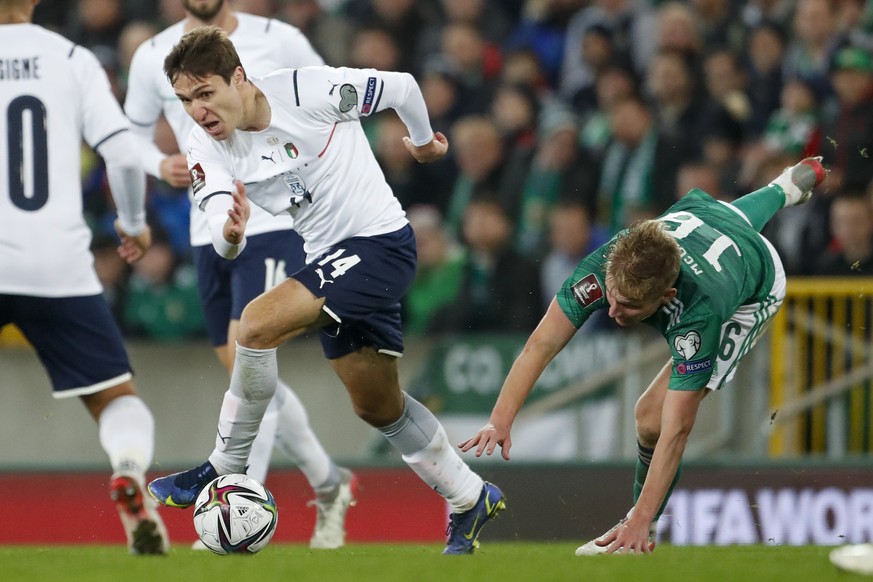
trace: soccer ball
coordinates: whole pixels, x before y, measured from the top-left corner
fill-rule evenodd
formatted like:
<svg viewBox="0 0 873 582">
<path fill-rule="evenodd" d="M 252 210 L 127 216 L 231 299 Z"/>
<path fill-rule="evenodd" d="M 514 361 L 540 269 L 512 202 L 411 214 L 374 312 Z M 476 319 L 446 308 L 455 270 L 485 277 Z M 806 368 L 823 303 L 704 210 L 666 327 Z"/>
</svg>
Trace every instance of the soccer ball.
<svg viewBox="0 0 873 582">
<path fill-rule="evenodd" d="M 221 476 L 210 482 L 200 493 L 196 499 L 193 520 L 195 529 L 201 541 L 212 551 L 217 554 L 244 553 L 256 553 L 266 546 L 274 534 L 278 518 L 277 506 L 272 494 L 263 484 L 243 474 L 231 474 Z"/>
<path fill-rule="evenodd" d="M 831 563 L 841 570 L 849 572 L 868 575 L 873 573 L 873 544 L 867 543 L 863 544 L 846 545 L 838 547 L 830 552 L 829 557 Z"/>
</svg>

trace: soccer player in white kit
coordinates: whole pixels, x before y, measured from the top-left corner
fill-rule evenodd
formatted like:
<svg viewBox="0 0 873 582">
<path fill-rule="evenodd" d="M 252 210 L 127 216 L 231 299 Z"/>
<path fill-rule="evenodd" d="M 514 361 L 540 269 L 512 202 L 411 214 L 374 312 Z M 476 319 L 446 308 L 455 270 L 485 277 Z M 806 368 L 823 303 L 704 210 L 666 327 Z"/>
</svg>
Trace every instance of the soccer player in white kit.
<svg viewBox="0 0 873 582">
<path fill-rule="evenodd" d="M 161 115 L 169 122 L 181 151 L 187 151 L 188 135 L 195 124 L 185 112 L 163 72 L 163 60 L 184 33 L 198 26 L 217 25 L 226 31 L 248 69 L 255 74 L 264 74 L 280 68 L 322 65 L 323 61 L 298 29 L 277 20 L 236 12 L 223 0 L 182 0 L 186 13 L 185 19 L 169 27 L 138 47 L 131 64 L 125 110 L 140 141 L 146 171 L 177 187 L 191 186 L 191 180 L 184 154 L 165 155 L 153 142 L 155 126 Z M 190 219 L 190 237 L 198 278 L 198 287 L 209 336 L 219 359 L 230 374 L 234 360 L 235 342 L 241 313 L 247 303 L 304 265 L 303 240 L 292 229 L 291 215 L 275 216 L 255 208 L 247 227 L 250 251 L 232 262 L 219 256 L 212 250 L 206 215 L 193 204 Z M 307 413 L 297 395 L 280 380 L 274 397 L 263 418 L 248 461 L 247 475 L 264 482 L 274 445 L 300 467 L 316 494 L 317 520 L 309 546 L 315 549 L 335 549 L 344 545 L 346 511 L 354 502 L 356 479 L 349 470 L 337 467 L 325 451 L 310 425 Z M 204 547 L 201 542 L 195 542 L 195 547 Z"/>
<path fill-rule="evenodd" d="M 98 425 L 100 443 L 108 455 L 113 471 L 109 488 L 126 533 L 130 553 L 136 554 L 166 554 L 170 542 L 153 500 L 144 494 L 145 473 L 152 463 L 154 444 L 154 422 L 151 412 L 137 394 L 121 333 L 103 296 L 90 251 L 91 233 L 83 217 L 80 169 L 81 146 L 83 139 L 104 158 L 111 191 L 118 209 L 116 228 L 122 240 L 118 253 L 130 263 L 139 259 L 151 244 L 151 235 L 144 216 L 145 178 L 137 156 L 137 147 L 103 70 L 94 54 L 57 34 L 32 24 L 34 0 L 0 0 L 0 116 L 5 135 L 0 140 L 0 277 L 0 327 L 15 323 L 33 346 L 51 379 L 54 398 L 79 397 Z"/>
<path fill-rule="evenodd" d="M 150 482 L 149 491 L 159 502 L 191 505 L 201 489 L 218 474 L 241 472 L 277 380 L 276 348 L 303 333 L 318 330 L 324 352 L 349 394 L 356 414 L 383 434 L 424 482 L 447 500 L 452 510 L 446 554 L 472 553 L 482 527 L 506 505 L 502 491 L 473 472 L 454 450 L 436 416 L 400 388 L 397 361 L 403 350 L 399 302 L 413 281 L 416 260 L 414 234 L 381 171 L 360 124 L 360 118 L 393 107 L 410 132 L 405 146 L 420 163 L 443 158 L 448 145 L 444 135 L 432 131 L 420 89 L 410 74 L 357 69 L 322 67 L 280 70 L 261 78 L 248 77 L 229 38 L 217 27 L 205 27 L 186 34 L 165 60 L 164 69 L 185 109 L 198 124 L 189 137 L 188 159 L 196 202 L 206 212 L 215 251 L 229 259 L 247 251 L 246 229 L 250 211 L 247 193 L 256 204 L 274 214 L 290 213 L 305 243 L 307 265 L 248 305 L 242 315 L 230 388 L 219 418 L 219 431 L 229 439 L 216 445 L 206 464 Z"/>
</svg>

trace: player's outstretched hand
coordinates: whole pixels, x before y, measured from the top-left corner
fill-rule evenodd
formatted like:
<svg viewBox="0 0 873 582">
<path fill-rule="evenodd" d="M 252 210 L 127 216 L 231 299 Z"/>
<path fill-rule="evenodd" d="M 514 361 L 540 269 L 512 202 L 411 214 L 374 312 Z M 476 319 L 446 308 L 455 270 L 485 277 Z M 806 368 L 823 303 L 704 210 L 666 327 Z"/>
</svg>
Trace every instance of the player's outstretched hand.
<svg viewBox="0 0 873 582">
<path fill-rule="evenodd" d="M 190 173 L 188 167 L 186 157 L 180 153 L 168 155 L 160 162 L 160 168 L 161 178 L 173 187 L 178 188 L 186 187 L 190 186 L 192 182 Z"/>
<path fill-rule="evenodd" d="M 223 232 L 225 240 L 232 244 L 240 244 L 243 239 L 247 222 L 250 216 L 251 209 L 249 201 L 246 195 L 245 186 L 241 180 L 235 180 L 235 189 L 232 194 L 233 200 L 233 207 L 228 210 L 228 219 L 225 224 Z"/>
<path fill-rule="evenodd" d="M 466 452 L 475 447 L 475 456 L 480 457 L 483 452 L 487 455 L 491 456 L 497 444 L 501 446 L 501 456 L 506 460 L 510 459 L 509 453 L 511 446 L 511 440 L 509 428 L 497 428 L 493 423 L 488 423 L 481 428 L 474 436 L 458 445 L 462 452 Z"/>
<path fill-rule="evenodd" d="M 649 524 L 641 521 L 636 521 L 631 517 L 623 524 L 618 527 L 608 536 L 598 539 L 595 543 L 600 546 L 607 546 L 607 553 L 630 554 L 646 554 L 651 553 L 654 549 L 655 543 L 649 541 Z"/>
<path fill-rule="evenodd" d="M 141 259 L 150 247 L 152 242 L 151 229 L 147 225 L 143 231 L 136 235 L 129 235 L 121 228 L 117 219 L 114 223 L 115 229 L 121 240 L 121 244 L 117 249 L 119 256 L 129 264 L 131 264 Z"/>
<path fill-rule="evenodd" d="M 433 140 L 422 146 L 415 146 L 409 137 L 404 137 L 403 141 L 406 148 L 417 161 L 421 163 L 433 162 L 439 160 L 447 154 L 448 144 L 446 137 L 440 132 L 435 132 Z"/>
</svg>

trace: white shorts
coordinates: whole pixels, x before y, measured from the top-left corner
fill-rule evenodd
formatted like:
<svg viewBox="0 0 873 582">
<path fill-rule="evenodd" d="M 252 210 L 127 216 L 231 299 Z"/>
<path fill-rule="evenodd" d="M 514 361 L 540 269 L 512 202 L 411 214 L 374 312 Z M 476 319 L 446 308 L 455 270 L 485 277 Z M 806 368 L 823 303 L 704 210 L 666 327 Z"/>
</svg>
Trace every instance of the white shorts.
<svg viewBox="0 0 873 582">
<path fill-rule="evenodd" d="M 781 260 L 772 244 L 762 236 L 761 238 L 769 250 L 773 259 L 775 275 L 773 285 L 765 301 L 742 305 L 729 320 L 722 325 L 719 345 L 731 348 L 719 350 L 714 371 L 705 388 L 719 390 L 734 377 L 738 363 L 754 346 L 766 330 L 783 303 L 786 293 L 786 276 Z"/>
</svg>

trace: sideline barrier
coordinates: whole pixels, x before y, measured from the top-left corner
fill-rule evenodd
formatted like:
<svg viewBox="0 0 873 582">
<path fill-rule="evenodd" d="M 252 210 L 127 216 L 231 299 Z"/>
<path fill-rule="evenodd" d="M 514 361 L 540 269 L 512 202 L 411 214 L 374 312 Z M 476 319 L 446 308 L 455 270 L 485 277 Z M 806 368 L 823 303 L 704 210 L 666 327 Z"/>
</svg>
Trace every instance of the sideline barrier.
<svg viewBox="0 0 873 582">
<path fill-rule="evenodd" d="M 771 355 L 771 422 L 773 426 L 769 442 L 770 457 L 778 457 L 811 453 L 826 453 L 832 456 L 873 451 L 873 400 L 870 393 L 873 357 L 871 342 L 871 314 L 873 310 L 873 278 L 867 277 L 821 278 L 789 278 L 785 303 L 773 322 L 770 339 Z"/>
</svg>

